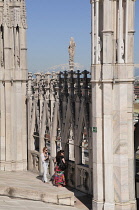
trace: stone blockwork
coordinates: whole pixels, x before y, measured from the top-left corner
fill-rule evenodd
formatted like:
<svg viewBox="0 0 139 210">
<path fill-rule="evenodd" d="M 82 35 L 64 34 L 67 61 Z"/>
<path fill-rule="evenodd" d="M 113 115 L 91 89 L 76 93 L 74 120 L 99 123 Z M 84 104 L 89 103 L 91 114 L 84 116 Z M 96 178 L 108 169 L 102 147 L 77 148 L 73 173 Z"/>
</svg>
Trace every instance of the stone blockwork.
<svg viewBox="0 0 139 210">
<path fill-rule="evenodd" d="M 134 174 L 134 151 L 133 128 L 133 83 L 134 79 L 133 70 L 133 51 L 134 29 L 134 0 L 91 0 L 92 22 L 92 73 L 91 71 L 92 79 L 92 103 L 93 127 L 97 127 L 98 132 L 93 134 L 93 209 L 98 210 L 123 210 L 121 209 L 131 210 L 136 209 Z"/>
<path fill-rule="evenodd" d="M 26 20 L 26 15 L 25 0 L 5 0 L 0 2 L 0 65 L 0 170 L 11 171 L 26 170 L 27 166 L 27 143 L 26 126 L 26 83 L 27 77 L 26 54 L 26 27 L 27 29 Z"/>
</svg>

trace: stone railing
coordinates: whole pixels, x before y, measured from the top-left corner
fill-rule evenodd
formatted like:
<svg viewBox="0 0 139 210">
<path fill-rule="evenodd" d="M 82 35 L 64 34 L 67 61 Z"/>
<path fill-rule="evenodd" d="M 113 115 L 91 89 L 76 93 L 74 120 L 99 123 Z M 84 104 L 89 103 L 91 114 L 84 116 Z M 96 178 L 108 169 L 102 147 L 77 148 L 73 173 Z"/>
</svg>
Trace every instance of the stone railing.
<svg viewBox="0 0 139 210">
<path fill-rule="evenodd" d="M 71 161 L 68 161 L 68 167 L 65 174 L 66 175 L 66 179 L 68 186 L 73 187 L 74 189 L 75 185 L 75 162 Z"/>
<path fill-rule="evenodd" d="M 33 172 L 35 173 L 39 173 L 39 160 L 40 156 L 38 151 L 32 150 L 34 151 L 30 151 L 28 152 L 29 160 L 28 169 Z"/>
<path fill-rule="evenodd" d="M 91 179 L 92 181 L 91 176 L 91 169 L 88 169 L 90 168 L 83 165 L 76 165 L 76 189 L 77 189 L 83 192 L 90 194 L 92 194 L 92 186 Z"/>
<path fill-rule="evenodd" d="M 92 189 L 91 176 L 91 169 L 92 165 L 89 159 L 91 148 L 92 124 L 90 119 L 92 106 L 91 80 L 90 73 L 86 70 L 81 72 L 79 71 L 70 71 L 46 73 L 46 74 L 37 73 L 33 75 L 29 72 L 27 87 L 27 98 L 28 120 L 28 169 L 36 173 L 42 173 L 41 161 L 38 155 L 42 153 L 43 146 L 47 146 L 51 156 L 50 163 L 50 174 L 53 175 L 54 171 L 54 164 L 53 160 L 56 156 L 56 152 L 62 148 L 65 152 L 65 159 L 68 160 L 68 167 L 66 171 L 66 178 L 68 186 L 78 189 L 86 193 L 92 194 L 91 187 Z"/>
<path fill-rule="evenodd" d="M 66 179 L 68 186 L 75 188 L 85 193 L 92 194 L 92 183 L 91 179 L 92 173 L 90 168 L 86 166 L 82 165 L 76 165 L 74 161 L 68 161 L 68 167 L 66 171 Z"/>
</svg>

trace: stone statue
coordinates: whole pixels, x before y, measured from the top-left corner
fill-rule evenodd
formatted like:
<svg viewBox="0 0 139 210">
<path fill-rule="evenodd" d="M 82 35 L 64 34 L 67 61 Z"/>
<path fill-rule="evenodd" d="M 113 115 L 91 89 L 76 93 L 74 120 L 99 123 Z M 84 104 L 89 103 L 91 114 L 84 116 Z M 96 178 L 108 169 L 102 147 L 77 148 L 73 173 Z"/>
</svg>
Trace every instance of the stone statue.
<svg viewBox="0 0 139 210">
<path fill-rule="evenodd" d="M 121 60 L 123 64 L 124 62 L 124 41 L 122 39 L 121 48 Z"/>
<path fill-rule="evenodd" d="M 97 50 L 95 45 L 94 48 L 94 54 L 96 58 L 97 62 L 97 64 L 100 64 L 101 62 L 101 58 L 102 46 L 102 42 L 100 38 L 100 36 L 98 36 L 97 47 L 98 47 Z M 96 53 L 96 51 L 97 51 L 97 52 Z"/>
<path fill-rule="evenodd" d="M 124 63 L 125 55 L 125 50 L 124 41 L 123 39 L 119 45 L 119 40 L 116 41 L 116 46 L 117 58 L 118 62 L 123 63 Z"/>
<path fill-rule="evenodd" d="M 101 55 L 102 47 L 102 43 L 100 37 L 98 35 L 98 64 L 102 63 L 101 62 Z"/>
<path fill-rule="evenodd" d="M 70 44 L 68 48 L 69 56 L 69 60 L 70 62 L 74 62 L 74 58 L 76 43 L 75 45 L 74 39 L 75 38 L 71 37 L 70 42 Z"/>
</svg>

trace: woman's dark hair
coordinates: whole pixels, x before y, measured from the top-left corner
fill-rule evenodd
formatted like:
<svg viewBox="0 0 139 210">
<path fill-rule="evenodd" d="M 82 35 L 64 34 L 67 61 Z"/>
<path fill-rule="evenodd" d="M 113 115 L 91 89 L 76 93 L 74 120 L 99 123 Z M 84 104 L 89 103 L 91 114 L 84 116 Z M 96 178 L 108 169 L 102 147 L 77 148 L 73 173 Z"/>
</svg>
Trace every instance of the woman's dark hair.
<svg viewBox="0 0 139 210">
<path fill-rule="evenodd" d="M 62 152 L 63 154 L 64 150 L 61 150 L 57 152 L 56 158 L 60 157 L 61 155 Z"/>
</svg>

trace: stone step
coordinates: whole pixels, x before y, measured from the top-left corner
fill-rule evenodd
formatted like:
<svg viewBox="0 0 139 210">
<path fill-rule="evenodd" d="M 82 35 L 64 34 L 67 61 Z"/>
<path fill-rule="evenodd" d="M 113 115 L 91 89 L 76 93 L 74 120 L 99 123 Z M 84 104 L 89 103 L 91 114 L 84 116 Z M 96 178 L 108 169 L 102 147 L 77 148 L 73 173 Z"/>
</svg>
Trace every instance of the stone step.
<svg viewBox="0 0 139 210">
<path fill-rule="evenodd" d="M 68 190 L 67 188 L 63 187 L 58 188 L 58 187 L 53 186 L 51 182 L 47 183 L 43 183 L 40 178 L 39 176 L 30 172 L 0 172 L 0 195 L 3 195 L 11 197 L 18 198 L 34 200 L 40 201 L 48 203 L 60 204 L 63 205 L 74 206 L 74 202 L 75 198 L 74 197 L 74 193 Z"/>
</svg>

